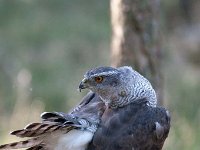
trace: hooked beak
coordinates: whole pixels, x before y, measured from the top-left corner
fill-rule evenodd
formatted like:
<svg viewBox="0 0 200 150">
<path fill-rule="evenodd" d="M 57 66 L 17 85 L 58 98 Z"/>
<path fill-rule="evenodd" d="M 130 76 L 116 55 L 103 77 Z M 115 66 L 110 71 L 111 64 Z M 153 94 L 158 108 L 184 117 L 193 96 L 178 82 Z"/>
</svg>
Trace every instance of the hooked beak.
<svg viewBox="0 0 200 150">
<path fill-rule="evenodd" d="M 84 89 L 88 88 L 88 85 L 85 83 L 87 83 L 87 79 L 85 78 L 80 82 L 79 87 L 79 88 L 80 93 L 82 89 Z"/>
</svg>

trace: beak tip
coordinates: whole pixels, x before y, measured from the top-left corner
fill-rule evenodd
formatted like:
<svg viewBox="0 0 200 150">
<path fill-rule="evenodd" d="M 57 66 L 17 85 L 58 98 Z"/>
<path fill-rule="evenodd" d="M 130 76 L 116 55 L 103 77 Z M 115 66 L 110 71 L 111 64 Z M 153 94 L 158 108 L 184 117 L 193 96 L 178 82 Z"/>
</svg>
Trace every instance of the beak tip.
<svg viewBox="0 0 200 150">
<path fill-rule="evenodd" d="M 80 93 L 82 89 L 85 89 L 85 87 L 82 81 L 81 84 L 80 82 L 78 89 L 79 87 L 79 91 Z"/>
<path fill-rule="evenodd" d="M 81 92 L 82 90 L 83 89 L 77 88 L 77 91 Z"/>
<path fill-rule="evenodd" d="M 88 86 L 86 84 L 86 79 L 83 79 L 80 83 L 78 88 L 79 88 L 80 93 L 82 89 L 86 89 Z"/>
</svg>

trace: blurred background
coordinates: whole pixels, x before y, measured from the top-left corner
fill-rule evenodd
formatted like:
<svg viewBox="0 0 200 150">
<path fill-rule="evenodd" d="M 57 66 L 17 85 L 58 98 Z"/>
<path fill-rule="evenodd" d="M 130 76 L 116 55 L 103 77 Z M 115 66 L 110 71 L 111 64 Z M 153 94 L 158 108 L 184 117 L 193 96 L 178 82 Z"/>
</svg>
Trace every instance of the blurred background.
<svg viewBox="0 0 200 150">
<path fill-rule="evenodd" d="M 12 130 L 22 128 L 28 123 L 39 120 L 40 113 L 44 111 L 69 111 L 71 107 L 75 106 L 86 93 L 87 91 L 79 93 L 77 89 L 79 82 L 82 78 L 86 70 L 93 67 L 106 65 L 110 65 L 110 43 L 111 39 L 110 8 L 108 0 L 88 0 L 84 1 L 80 0 L 71 1 L 61 0 L 57 1 L 53 0 L 36 0 L 32 1 L 28 0 L 1 0 L 0 3 L 0 105 L 0 144 L 16 140 L 17 139 L 7 134 Z M 200 145 L 199 141 L 200 137 L 200 1 L 190 0 L 162 0 L 161 5 L 161 25 L 164 53 L 163 68 L 165 91 L 165 107 L 170 110 L 172 117 L 172 127 L 168 138 L 163 149 L 170 150 L 195 150 L 199 149 Z"/>
</svg>

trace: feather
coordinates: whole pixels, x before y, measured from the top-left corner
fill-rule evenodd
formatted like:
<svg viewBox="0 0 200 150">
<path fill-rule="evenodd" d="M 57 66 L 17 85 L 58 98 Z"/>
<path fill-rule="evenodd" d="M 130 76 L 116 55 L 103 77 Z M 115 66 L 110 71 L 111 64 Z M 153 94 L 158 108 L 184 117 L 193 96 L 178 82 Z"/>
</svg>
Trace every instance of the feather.
<svg viewBox="0 0 200 150">
<path fill-rule="evenodd" d="M 83 118 L 88 118 L 92 120 L 90 121 L 94 121 L 101 116 L 104 109 L 101 109 L 103 103 L 99 98 L 98 96 L 93 93 L 90 92 L 89 94 L 84 97 L 81 103 L 77 107 L 78 109 L 75 108 L 74 111 L 68 114 L 60 112 L 45 112 L 41 114 L 42 122 L 38 123 L 31 123 L 22 129 L 13 131 L 9 134 L 19 137 L 23 138 L 26 137 L 30 138 L 30 139 L 18 142 L 11 143 L 2 145 L 0 145 L 0 150 L 7 150 L 11 149 L 28 148 L 25 150 L 46 150 L 53 149 L 53 147 L 60 146 L 55 144 L 58 144 L 60 140 L 64 138 L 69 139 L 74 136 L 74 134 L 80 137 L 87 136 L 89 132 L 90 133 L 88 139 L 88 143 L 92 140 L 89 138 L 91 135 L 91 139 L 94 134 L 88 131 L 84 133 L 85 126 L 80 123 L 78 117 Z M 81 138 L 73 138 L 73 141 L 68 141 L 67 146 L 65 140 L 62 144 L 67 147 L 72 145 L 72 144 L 77 142 Z M 81 131 L 80 134 L 72 130 L 76 129 L 75 130 Z M 86 122 L 85 125 L 90 125 L 90 123 Z M 87 141 L 84 142 L 86 142 L 84 146 L 87 146 Z M 69 134 L 67 133 L 70 132 Z"/>
<path fill-rule="evenodd" d="M 64 127 L 60 125 L 45 124 L 43 123 L 32 123 L 28 125 L 23 129 L 20 130 L 16 130 L 10 133 L 12 135 L 14 135 L 20 137 L 35 137 L 49 133 L 53 132 L 60 129 L 65 130 L 66 133 L 75 127 L 71 126 L 66 126 Z"/>
<path fill-rule="evenodd" d="M 58 112 L 45 112 L 41 114 L 41 119 L 42 117 L 43 122 L 49 122 L 60 123 L 64 123 L 66 121 L 66 117 L 64 117 L 64 113 Z"/>
<path fill-rule="evenodd" d="M 41 145 L 37 145 L 32 147 L 31 147 L 25 150 L 48 150 Z"/>
<path fill-rule="evenodd" d="M 144 102 L 139 103 L 135 102 L 128 105 L 124 107 L 115 109 L 109 109 L 105 110 L 104 114 L 103 114 L 101 122 L 97 130 L 94 135 L 93 139 L 89 146 L 87 150 L 127 150 L 131 149 L 144 150 L 161 150 L 164 142 L 168 135 L 170 127 L 170 116 L 168 112 L 164 108 L 160 107 L 151 107 L 147 106 L 146 101 L 141 100 Z"/>
<path fill-rule="evenodd" d="M 16 149 L 23 148 L 32 147 L 38 145 L 42 143 L 42 138 L 38 137 L 37 137 L 35 138 L 34 138 L 22 141 L 10 143 L 8 144 L 0 145 L 0 150 L 5 150 Z"/>
<path fill-rule="evenodd" d="M 52 138 L 59 136 L 59 134 L 63 134 L 67 133 L 72 130 L 76 128 L 77 127 L 71 126 L 65 126 L 55 125 L 51 125 L 40 123 L 33 123 L 28 125 L 24 128 L 24 129 L 11 132 L 11 134 L 20 137 L 33 137 L 33 138 L 26 140 L 18 142 L 11 143 L 2 145 L 0 145 L 0 150 L 5 149 L 13 149 L 26 148 L 31 147 L 27 150 L 38 150 L 44 148 L 43 146 L 48 143 L 47 141 Z M 52 135 L 52 137 L 50 136 L 47 135 Z"/>
</svg>

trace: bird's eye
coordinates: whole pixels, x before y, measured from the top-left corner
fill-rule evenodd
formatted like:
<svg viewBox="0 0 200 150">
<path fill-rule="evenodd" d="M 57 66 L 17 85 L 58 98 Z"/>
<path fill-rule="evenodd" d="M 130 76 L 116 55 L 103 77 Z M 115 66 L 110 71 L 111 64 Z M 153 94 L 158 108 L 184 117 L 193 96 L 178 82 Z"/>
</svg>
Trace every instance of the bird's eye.
<svg viewBox="0 0 200 150">
<path fill-rule="evenodd" d="M 103 77 L 101 76 L 97 76 L 99 77 L 95 77 L 95 81 L 98 83 L 101 83 L 103 81 Z"/>
</svg>

